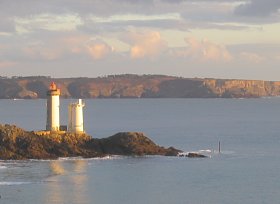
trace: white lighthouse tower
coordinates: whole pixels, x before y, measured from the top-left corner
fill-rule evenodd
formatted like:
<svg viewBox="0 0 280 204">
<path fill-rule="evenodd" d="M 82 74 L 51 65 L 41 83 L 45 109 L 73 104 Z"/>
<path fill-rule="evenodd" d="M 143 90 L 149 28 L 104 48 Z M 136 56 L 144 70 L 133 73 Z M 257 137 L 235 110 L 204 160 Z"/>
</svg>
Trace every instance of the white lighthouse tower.
<svg viewBox="0 0 280 204">
<path fill-rule="evenodd" d="M 60 102 L 59 100 L 60 92 L 60 88 L 59 90 L 54 82 L 53 81 L 50 85 L 49 89 L 47 92 L 47 117 L 46 130 L 51 131 L 59 131 L 60 126 L 59 111 Z"/>
<path fill-rule="evenodd" d="M 68 107 L 68 131 L 74 133 L 83 133 L 84 131 L 83 114 L 83 107 L 86 105 L 81 101 L 83 100 L 79 99 L 78 102 L 74 103 L 70 103 Z"/>
</svg>

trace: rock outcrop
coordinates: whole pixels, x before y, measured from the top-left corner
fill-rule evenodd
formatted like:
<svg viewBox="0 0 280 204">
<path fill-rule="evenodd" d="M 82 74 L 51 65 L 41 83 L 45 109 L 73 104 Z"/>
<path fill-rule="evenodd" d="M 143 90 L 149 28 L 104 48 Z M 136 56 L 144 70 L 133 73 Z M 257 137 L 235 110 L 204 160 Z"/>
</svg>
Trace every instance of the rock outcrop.
<svg viewBox="0 0 280 204">
<path fill-rule="evenodd" d="M 115 75 L 100 78 L 57 78 L 53 79 L 49 77 L 44 77 L 40 76 L 36 77 L 26 77 L 0 78 L 0 98 L 24 98 L 28 99 L 39 98 L 45 98 L 49 84 L 53 81 L 57 84 L 61 90 L 62 97 L 67 98 L 253 98 L 269 96 L 280 96 L 280 82 L 265 81 L 259 80 L 245 80 L 223 79 L 204 79 L 194 78 L 192 79 L 158 75 L 144 75 L 140 76 L 136 75 Z"/>
<path fill-rule="evenodd" d="M 176 156 L 181 151 L 176 149 L 172 147 L 167 148 L 161 147 L 157 145 L 151 140 L 142 133 L 140 132 L 122 132 L 114 135 L 110 137 L 102 139 L 93 139 L 90 144 L 91 147 L 99 152 L 102 152 L 106 154 L 127 155 L 157 155 Z"/>
<path fill-rule="evenodd" d="M 55 159 L 59 157 L 78 157 L 78 156 L 87 158 L 96 157 L 101 157 L 107 155 L 140 155 L 138 156 L 147 155 L 158 155 L 175 156 L 181 151 L 172 147 L 168 148 L 161 147 L 157 145 L 142 133 L 134 132 L 127 132 L 119 133 L 110 137 L 102 139 L 95 139 L 86 134 L 55 133 L 45 134 L 38 134 L 32 131 L 27 131 L 12 125 L 0 125 L 0 159 L 4 160 L 41 159 Z"/>
</svg>

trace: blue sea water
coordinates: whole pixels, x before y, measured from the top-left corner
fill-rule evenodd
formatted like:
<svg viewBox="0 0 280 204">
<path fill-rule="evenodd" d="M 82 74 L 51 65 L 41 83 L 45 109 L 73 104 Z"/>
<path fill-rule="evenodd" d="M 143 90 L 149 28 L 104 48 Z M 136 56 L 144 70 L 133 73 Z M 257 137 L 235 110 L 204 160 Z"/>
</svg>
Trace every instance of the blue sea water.
<svg viewBox="0 0 280 204">
<path fill-rule="evenodd" d="M 105 137 L 121 131 L 142 131 L 158 144 L 165 146 L 173 146 L 186 151 L 203 151 L 211 157 L 204 159 L 195 159 L 176 157 L 149 156 L 145 157 L 124 157 L 116 156 L 96 159 L 71 159 L 63 158 L 52 161 L 0 161 L 0 203 L 53 204 L 63 203 L 128 204 L 158 204 L 205 204 L 250 203 L 255 204 L 272 203 L 279 203 L 280 195 L 280 98 L 263 98 L 261 99 L 110 99 L 87 100 L 84 115 L 86 132 L 96 137 Z M 15 124 L 28 130 L 45 128 L 46 100 L 0 100 L 0 123 Z M 67 124 L 67 104 L 72 100 L 61 100 L 61 123 Z M 217 150 L 219 140 L 223 151 L 218 155 Z"/>
</svg>

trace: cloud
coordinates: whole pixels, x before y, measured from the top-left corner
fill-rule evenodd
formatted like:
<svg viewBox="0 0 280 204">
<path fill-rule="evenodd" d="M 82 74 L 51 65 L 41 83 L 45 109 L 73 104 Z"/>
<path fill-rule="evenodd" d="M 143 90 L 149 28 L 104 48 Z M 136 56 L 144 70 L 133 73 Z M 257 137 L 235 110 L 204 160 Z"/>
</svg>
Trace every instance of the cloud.
<svg viewBox="0 0 280 204">
<path fill-rule="evenodd" d="M 29 0 L 20 1 L 0 0 L 0 8 L 5 8 L 2 12 L 10 15 L 19 16 L 31 16 L 40 14 L 45 13 L 59 14 L 72 13 L 77 13 L 81 15 L 87 15 L 93 13 L 99 16 L 109 16 L 115 14 L 122 14 L 127 11 L 135 11 L 130 13 L 142 13 L 147 10 L 143 9 L 145 8 L 153 7 L 154 0 L 132 0 L 134 1 L 126 0 L 117 0 L 119 1 L 111 0 L 102 0 L 104 1 L 96 0 L 85 0 L 81 1 L 71 0 L 50 0 L 50 2 Z"/>
<path fill-rule="evenodd" d="M 12 61 L 7 61 L 3 60 L 2 62 L 0 59 L 0 68 L 6 68 L 15 66 L 17 63 Z"/>
<path fill-rule="evenodd" d="M 177 3 L 188 2 L 196 3 L 199 2 L 210 2 L 212 1 L 213 3 L 213 0 L 161 0 L 162 2 L 166 2 L 171 4 L 172 3 L 179 4 Z M 239 0 L 215 0 L 215 2 L 236 2 Z"/>
<path fill-rule="evenodd" d="M 241 59 L 245 60 L 250 62 L 257 63 L 263 62 L 266 58 L 263 56 L 259 54 L 250 52 L 241 52 L 240 55 Z"/>
<path fill-rule="evenodd" d="M 219 29 L 236 30 L 247 29 L 250 25 L 237 25 L 232 23 L 247 21 L 239 15 L 240 11 L 249 10 L 260 2 L 265 2 L 264 8 L 273 9 L 278 0 L 269 0 L 265 1 L 259 0 L 255 0 L 251 3 L 247 1 L 233 0 L 151 0 L 106 0 L 102 1 L 96 0 L 84 0 L 80 3 L 75 0 L 51 0 L 52 3 L 47 3 L 43 1 L 26 0 L 22 1 L 12 1 L 4 0 L 0 2 L 1 8 L 5 8 L 0 15 L 0 33 L 1 28 L 13 32 L 16 30 L 17 34 L 27 34 L 31 32 L 43 32 L 48 31 L 55 32 L 74 31 L 78 30 L 82 32 L 94 34 L 104 34 L 121 32 L 129 30 L 132 27 L 156 30 L 157 29 L 188 30 L 200 28 L 205 29 Z M 279 20 L 279 18 L 267 18 L 265 19 L 259 19 L 254 23 L 263 22 L 274 22 Z M 234 16 L 234 9 L 237 15 Z"/>
<path fill-rule="evenodd" d="M 63 58 L 67 56 L 81 55 L 85 53 L 87 49 L 86 46 L 87 42 L 90 40 L 90 36 L 84 35 L 77 33 L 71 33 L 73 34 L 65 33 L 46 33 L 39 36 L 37 34 L 31 35 L 28 41 L 20 45 L 22 51 L 24 55 L 27 59 L 36 60 L 45 60 L 50 61 L 57 60 Z"/>
<path fill-rule="evenodd" d="M 276 60 L 280 60 L 280 53 L 277 53 L 274 58 Z"/>
<path fill-rule="evenodd" d="M 83 22 L 81 18 L 76 14 L 68 14 L 56 15 L 47 13 L 44 13 L 40 14 L 27 17 L 16 17 L 15 19 L 15 23 L 16 31 L 19 33 L 26 33 L 36 31 L 40 31 L 44 30 L 51 31 L 67 31 L 76 30 L 78 26 L 84 25 L 83 24 Z"/>
<path fill-rule="evenodd" d="M 211 42 L 206 39 L 200 41 L 193 37 L 187 37 L 189 38 L 185 38 L 185 43 L 186 41 L 187 46 L 183 48 L 171 50 L 171 54 L 174 56 L 188 58 L 195 60 L 204 61 L 214 61 L 218 62 L 222 61 L 223 62 L 230 61 L 234 58 L 233 57 L 230 53 L 225 46 L 221 45 Z"/>
<path fill-rule="evenodd" d="M 27 47 L 22 48 L 22 50 L 26 57 L 30 58 L 28 59 L 39 60 L 49 60 L 47 61 L 55 60 L 61 57 L 62 53 L 60 49 L 55 49 L 52 47 L 48 47 L 50 46 L 42 43 L 35 43 L 37 44 L 32 44 Z"/>
<path fill-rule="evenodd" d="M 141 32 L 135 33 L 137 32 L 131 32 L 128 34 L 122 37 L 122 41 L 130 45 L 130 57 L 135 59 L 138 58 L 155 58 L 157 57 L 167 49 L 167 42 L 162 39 L 160 33 L 158 32 L 153 31 L 151 32 L 145 32 L 139 33 Z"/>
<path fill-rule="evenodd" d="M 122 30 L 126 30 L 128 26 L 139 27 L 150 27 L 166 29 L 174 29 L 185 30 L 202 26 L 204 28 L 211 28 L 211 22 L 227 22 L 232 15 L 232 11 L 236 5 L 236 0 L 220 0 L 210 1 L 202 0 L 196 1 L 192 0 L 180 1 L 147 0 L 143 1 L 135 0 L 106 0 L 102 1 L 94 0 L 83 0 L 81 3 L 74 0 L 55 0 L 48 4 L 41 1 L 27 0 L 23 2 L 18 2 L 5 0 L 0 2 L 0 6 L 5 8 L 1 18 L 6 18 L 14 19 L 14 23 L 9 23 L 9 25 L 17 24 L 15 26 L 18 33 L 25 33 L 37 31 L 39 32 L 47 30 L 50 31 L 66 31 L 79 29 L 85 31 L 97 33 L 113 32 L 118 32 Z M 214 28 L 223 29 L 224 26 L 213 25 Z"/>
<path fill-rule="evenodd" d="M 277 60 L 277 56 L 280 52 L 280 44 L 278 43 L 253 43 L 249 44 L 237 44 L 228 46 L 229 51 L 234 54 L 238 60 L 240 60 L 244 62 L 255 63 L 253 64 L 260 63 L 268 63 Z"/>
<path fill-rule="evenodd" d="M 71 35 L 68 35 L 64 36 L 60 39 L 59 40 L 63 45 L 64 50 L 67 52 L 75 54 L 82 54 L 84 51 L 87 43 L 90 39 L 90 36 L 86 35 L 77 34 L 73 35 L 75 34 Z"/>
<path fill-rule="evenodd" d="M 108 45 L 108 44 L 101 40 L 92 40 L 87 46 L 88 52 L 93 59 L 101 59 L 110 54 L 114 51 L 114 48 Z"/>
<path fill-rule="evenodd" d="M 250 0 L 252 1 L 248 1 L 236 7 L 235 12 L 235 14 L 243 16 L 262 17 L 270 16 L 271 15 L 278 12 L 278 11 L 280 7 L 280 1 L 278 0 Z"/>
<path fill-rule="evenodd" d="M 14 22 L 12 18 L 6 17 L 2 15 L 0 15 L 0 33 L 11 33 L 15 31 L 15 27 Z"/>
<path fill-rule="evenodd" d="M 120 15 L 102 16 L 91 15 L 85 18 L 83 25 L 79 26 L 80 29 L 89 33 L 98 33 L 106 31 L 109 32 L 116 32 L 125 31 L 129 28 L 133 27 L 138 28 L 143 28 L 166 29 L 173 29 L 182 28 L 184 23 L 181 18 L 181 16 L 177 13 L 152 14 L 148 15 L 140 14 L 130 14 L 132 13 L 126 14 L 125 13 Z"/>
<path fill-rule="evenodd" d="M 279 54 L 279 40 L 277 36 L 278 31 L 280 0 L 102 0 L 52 0 L 47 1 L 28 0 L 20 1 L 0 0 L 0 7 L 3 8 L 0 15 L 0 49 L 2 64 L 7 67 L 12 66 L 12 62 L 16 61 L 18 65 L 2 71 L 23 73 L 19 66 L 25 67 L 31 75 L 35 73 L 49 73 L 47 69 L 38 69 L 38 67 L 51 67 L 53 75 L 60 69 L 60 74 L 69 73 L 69 67 L 85 67 L 83 74 L 96 74 L 98 69 L 101 75 L 106 66 L 107 74 L 117 72 L 144 72 L 154 71 L 150 68 L 143 69 L 144 64 L 147 68 L 151 61 L 159 73 L 163 73 L 163 69 L 173 71 L 173 67 L 178 66 L 182 73 L 186 70 L 186 64 L 194 70 L 200 65 L 203 72 L 205 67 L 225 67 L 224 61 L 228 67 L 236 67 L 242 63 L 249 67 L 257 62 L 259 67 L 271 61 L 278 66 L 279 62 L 275 53 Z M 184 43 L 184 37 L 190 34 L 194 36 L 206 36 L 210 40 L 202 40 L 198 38 L 186 38 Z M 72 69 L 72 75 L 78 76 L 82 73 Z M 238 48 L 231 47 L 237 44 L 245 44 Z M 250 43 L 257 43 L 260 45 L 250 47 Z M 219 72 L 208 69 L 210 74 Z M 266 43 L 274 44 L 272 46 L 265 47 Z M 101 66 L 93 70 L 92 65 Z M 224 45 L 216 42 L 228 43 Z M 257 30 L 259 26 L 263 30 Z M 33 65 L 33 69 L 28 68 Z"/>
<path fill-rule="evenodd" d="M 69 59 L 74 60 L 78 60 L 78 58 L 85 59 L 85 58 L 92 59 L 100 59 L 108 55 L 114 51 L 113 47 L 109 45 L 104 41 L 100 39 L 96 40 L 93 40 L 92 36 L 87 34 L 83 34 L 78 32 L 44 32 L 42 33 L 34 33 L 30 34 L 24 38 L 19 38 L 15 41 L 11 43 L 1 43 L 0 46 L 1 57 L 4 59 L 9 59 L 23 61 L 44 61 L 44 63 L 47 61 L 61 61 Z"/>
</svg>

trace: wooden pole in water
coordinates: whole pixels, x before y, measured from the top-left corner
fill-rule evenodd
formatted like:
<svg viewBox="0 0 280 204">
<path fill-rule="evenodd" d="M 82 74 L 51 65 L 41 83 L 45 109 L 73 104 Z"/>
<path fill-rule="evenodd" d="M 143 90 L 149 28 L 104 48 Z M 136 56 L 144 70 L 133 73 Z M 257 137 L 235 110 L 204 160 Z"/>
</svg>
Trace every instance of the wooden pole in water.
<svg viewBox="0 0 280 204">
<path fill-rule="evenodd" d="M 219 153 L 221 153 L 221 144 L 219 140 Z"/>
</svg>

